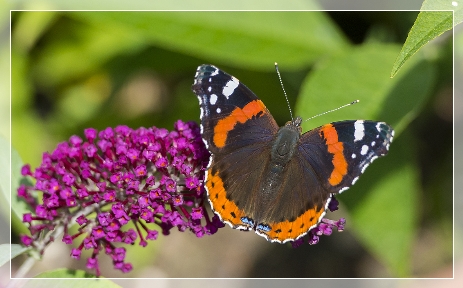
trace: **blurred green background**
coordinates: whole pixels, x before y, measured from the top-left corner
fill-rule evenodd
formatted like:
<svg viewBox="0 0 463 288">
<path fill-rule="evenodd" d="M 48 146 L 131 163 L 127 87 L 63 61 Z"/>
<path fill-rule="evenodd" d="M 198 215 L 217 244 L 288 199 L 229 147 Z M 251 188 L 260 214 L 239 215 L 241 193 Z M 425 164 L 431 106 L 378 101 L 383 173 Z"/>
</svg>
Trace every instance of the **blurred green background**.
<svg viewBox="0 0 463 288">
<path fill-rule="evenodd" d="M 110 263 L 102 269 L 105 277 L 432 277 L 451 277 L 452 274 L 433 275 L 452 263 L 452 158 L 452 121 L 453 113 L 452 90 L 452 33 L 446 33 L 414 56 L 393 79 L 389 77 L 392 66 L 418 13 L 413 12 L 97 12 L 51 12 L 17 11 L 11 13 L 11 121 L 12 144 L 24 161 L 34 167 L 39 165 L 43 151 L 52 151 L 57 144 L 75 134 L 82 136 L 84 127 L 101 128 L 123 124 L 133 127 L 154 126 L 172 129 L 175 119 L 199 121 L 198 101 L 190 89 L 197 66 L 204 63 L 214 64 L 238 78 L 261 98 L 281 126 L 291 118 L 273 64 L 278 62 L 289 100 L 295 114 L 306 118 L 358 99 L 360 103 L 305 123 L 305 131 L 329 122 L 351 119 L 369 119 L 389 122 L 397 131 L 389 155 L 371 165 L 356 185 L 339 197 L 341 210 L 327 215 L 330 219 L 347 218 L 346 231 L 322 238 L 318 245 L 293 249 L 287 245 L 272 244 L 251 233 L 238 232 L 226 227 L 213 236 L 197 239 L 192 234 L 175 232 L 147 248 L 129 247 L 128 258 L 136 268 L 128 275 L 113 271 Z M 53 243 L 54 249 L 30 275 L 59 267 L 84 268 L 84 261 L 63 259 L 63 255 L 70 255 L 65 244 Z M 14 221 L 13 242 L 17 242 L 22 223 Z"/>
</svg>

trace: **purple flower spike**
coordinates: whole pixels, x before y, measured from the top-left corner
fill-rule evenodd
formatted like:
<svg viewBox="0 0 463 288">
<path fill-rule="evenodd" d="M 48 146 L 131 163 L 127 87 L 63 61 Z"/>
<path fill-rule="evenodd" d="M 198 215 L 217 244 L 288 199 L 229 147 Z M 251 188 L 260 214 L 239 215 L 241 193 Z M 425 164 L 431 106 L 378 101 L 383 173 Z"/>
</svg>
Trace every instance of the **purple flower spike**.
<svg viewBox="0 0 463 288">
<path fill-rule="evenodd" d="M 158 239 L 159 235 L 168 235 L 174 226 L 179 231 L 191 231 L 198 237 L 213 234 L 224 225 L 216 215 L 212 216 L 205 207 L 209 205 L 205 198 L 204 188 L 199 184 L 204 182 L 204 173 L 210 156 L 201 139 L 199 127 L 194 121 L 186 123 L 179 120 L 174 125 L 174 132 L 154 127 L 134 129 L 124 126 L 109 128 L 100 131 L 90 128 L 84 130 L 84 137 L 71 136 L 68 142 L 60 143 L 52 153 L 44 153 L 41 165 L 32 172 L 28 164 L 21 169 L 22 176 L 34 178 L 34 186 L 21 185 L 18 190 L 18 195 L 27 202 L 35 213 L 28 213 L 23 216 L 23 222 L 28 225 L 31 235 L 20 235 L 24 245 L 38 248 L 42 254 L 46 246 L 59 236 L 47 232 L 64 231 L 58 227 L 64 228 L 65 235 L 61 237 L 64 243 L 78 245 L 70 251 L 73 259 L 80 259 L 83 249 L 93 251 L 87 260 L 87 268 L 92 269 L 99 275 L 99 256 L 101 251 L 113 259 L 114 268 L 126 273 L 133 269 L 132 264 L 125 262 L 126 250 L 120 246 L 136 244 L 146 246 L 151 241 Z M 78 230 L 73 236 L 67 233 L 75 222 Z M 36 199 L 39 194 L 42 198 Z"/>
</svg>

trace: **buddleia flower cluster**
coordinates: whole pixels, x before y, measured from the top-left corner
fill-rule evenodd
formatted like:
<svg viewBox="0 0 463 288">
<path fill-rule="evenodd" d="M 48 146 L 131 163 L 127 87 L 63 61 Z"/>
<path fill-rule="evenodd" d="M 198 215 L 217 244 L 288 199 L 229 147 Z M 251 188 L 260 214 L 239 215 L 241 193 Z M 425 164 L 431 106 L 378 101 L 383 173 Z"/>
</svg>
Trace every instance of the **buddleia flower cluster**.
<svg viewBox="0 0 463 288">
<path fill-rule="evenodd" d="M 90 256 L 86 260 L 86 267 L 100 276 L 99 258 L 103 253 L 111 257 L 115 269 L 125 272 L 132 271 L 133 264 L 126 261 L 126 244 L 146 246 L 149 241 L 157 240 L 160 233 L 167 236 L 174 227 L 179 231 L 190 231 L 198 237 L 214 234 L 224 226 L 219 217 L 210 211 L 204 186 L 204 177 L 210 155 L 202 140 L 198 125 L 194 122 L 185 122 L 178 120 L 174 125 L 174 131 L 156 127 L 132 129 L 123 125 L 98 131 L 92 128 L 84 129 L 84 139 L 75 135 L 65 142 L 59 143 L 53 152 L 43 154 L 41 165 L 32 171 L 29 165 L 22 166 L 21 174 L 31 179 L 33 184 L 19 186 L 18 196 L 28 203 L 34 213 L 23 214 L 23 220 L 28 226 L 31 235 L 21 235 L 21 242 L 42 255 L 48 245 L 58 239 L 72 246 L 70 257 L 80 260 L 83 250 L 91 250 Z M 307 234 L 307 242 L 312 245 L 318 243 L 320 235 L 330 235 L 334 228 L 341 232 L 344 228 L 345 219 L 336 221 L 325 219 Z M 333 198 L 329 208 L 332 212 L 337 209 L 337 201 Z M 291 243 L 296 248 L 304 242 L 302 238 Z M 77 225 L 77 232 L 71 233 L 72 225 Z"/>
<path fill-rule="evenodd" d="M 22 221 L 29 224 L 30 235 L 21 235 L 21 241 L 27 246 L 32 246 L 42 254 L 47 245 L 54 241 L 58 233 L 62 232 L 62 241 L 67 244 L 74 244 L 70 257 L 79 259 L 83 249 L 93 251 L 87 261 L 87 268 L 92 269 L 99 275 L 99 255 L 103 252 L 111 257 L 115 268 L 125 272 L 132 271 L 132 264 L 125 261 L 126 251 L 122 244 L 135 244 L 146 246 L 150 240 L 157 240 L 159 232 L 167 236 L 174 227 L 181 231 L 191 231 L 198 237 L 214 234 L 220 228 L 224 226 L 217 216 L 209 215 L 203 182 L 209 154 L 202 141 L 197 124 L 193 122 L 186 123 L 179 120 L 175 123 L 173 131 L 154 127 L 133 130 L 126 126 L 120 126 L 99 131 L 93 128 L 85 129 L 85 139 L 75 136 L 70 137 L 69 141 L 60 143 L 52 153 L 44 153 L 41 164 L 33 172 L 27 164 L 22 169 L 22 175 L 33 178 L 35 182 L 34 186 L 21 185 L 18 190 L 18 195 L 25 199 L 35 213 L 25 213 Z M 70 234 L 70 226 L 76 223 L 79 227 L 76 233 Z"/>
</svg>

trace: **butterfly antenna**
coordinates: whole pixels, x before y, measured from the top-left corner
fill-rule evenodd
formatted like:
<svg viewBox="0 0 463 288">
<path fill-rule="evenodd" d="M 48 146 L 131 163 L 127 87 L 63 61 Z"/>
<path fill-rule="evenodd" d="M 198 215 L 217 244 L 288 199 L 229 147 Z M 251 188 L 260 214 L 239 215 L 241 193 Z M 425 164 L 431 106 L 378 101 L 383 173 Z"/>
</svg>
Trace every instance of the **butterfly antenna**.
<svg viewBox="0 0 463 288">
<path fill-rule="evenodd" d="M 321 116 L 327 114 L 331 112 L 333 112 L 346 107 L 357 103 L 360 101 L 358 100 L 356 100 L 354 101 L 339 107 L 322 113 L 311 117 L 305 120 L 304 122 L 310 120 L 319 116 Z"/>
<path fill-rule="evenodd" d="M 277 62 L 275 62 L 275 67 L 280 83 L 285 96 L 286 101 L 290 112 L 291 118 L 293 121 L 293 116 L 289 101 L 285 90 L 284 87 L 279 70 Z"/>
</svg>

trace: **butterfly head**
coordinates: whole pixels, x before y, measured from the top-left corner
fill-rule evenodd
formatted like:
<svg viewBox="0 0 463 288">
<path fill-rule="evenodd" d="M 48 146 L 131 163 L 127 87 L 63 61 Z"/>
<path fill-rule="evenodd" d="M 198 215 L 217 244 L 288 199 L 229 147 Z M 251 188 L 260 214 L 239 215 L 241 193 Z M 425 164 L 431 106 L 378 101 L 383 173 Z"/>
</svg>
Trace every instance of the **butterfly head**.
<svg viewBox="0 0 463 288">
<path fill-rule="evenodd" d="M 301 128 L 302 118 L 299 116 L 298 116 L 292 120 L 287 122 L 284 127 L 289 128 L 289 129 L 297 131 L 300 135 L 302 132 L 302 126 Z"/>
</svg>

